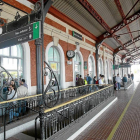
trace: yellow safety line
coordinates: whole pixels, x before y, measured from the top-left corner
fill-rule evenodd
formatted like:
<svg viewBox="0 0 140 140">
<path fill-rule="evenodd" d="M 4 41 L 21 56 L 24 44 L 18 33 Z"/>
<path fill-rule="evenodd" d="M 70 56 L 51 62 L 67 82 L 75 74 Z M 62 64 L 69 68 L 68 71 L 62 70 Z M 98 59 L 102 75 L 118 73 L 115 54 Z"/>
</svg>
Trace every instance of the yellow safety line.
<svg viewBox="0 0 140 140">
<path fill-rule="evenodd" d="M 130 104 L 135 94 L 138 87 L 137 85 L 137 87 L 130 99 L 125 108 L 123 112 L 117 122 L 110 134 L 108 138 L 106 139 L 108 140 L 112 140 L 113 137 L 121 122 Z"/>
<path fill-rule="evenodd" d="M 8 101 L 4 101 L 0 102 L 0 105 L 3 104 L 15 101 L 27 99 L 31 98 L 36 97 L 42 96 L 42 94 L 38 94 L 36 95 L 26 96 L 26 97 L 14 99 Z M 75 89 L 81 87 L 88 86 L 86 85 L 82 85 L 84 86 L 80 86 L 68 88 L 61 90 L 60 89 L 60 93 L 61 91 L 65 91 L 71 89 Z M 48 92 L 45 94 L 49 94 L 54 92 Z M 99 85 L 97 84 L 89 84 L 92 85 Z M 108 86 L 112 84 L 106 84 Z M 56 90 L 55 92 L 57 92 Z"/>
<path fill-rule="evenodd" d="M 46 113 L 59 108 L 63 106 L 65 106 L 69 104 L 84 98 L 96 93 L 103 90 L 113 86 L 112 84 L 111 86 L 109 86 L 100 90 L 93 92 L 87 95 L 85 95 L 81 97 L 75 99 L 67 102 L 59 105 L 55 107 L 48 109 L 47 109 L 43 112 Z"/>
</svg>

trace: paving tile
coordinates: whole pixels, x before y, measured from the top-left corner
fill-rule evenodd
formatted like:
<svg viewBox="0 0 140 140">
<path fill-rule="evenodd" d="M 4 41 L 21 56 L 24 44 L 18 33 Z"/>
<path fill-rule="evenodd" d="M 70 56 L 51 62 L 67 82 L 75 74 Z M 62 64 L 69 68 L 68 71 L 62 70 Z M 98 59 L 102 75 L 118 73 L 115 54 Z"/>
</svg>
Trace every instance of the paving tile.
<svg viewBox="0 0 140 140">
<path fill-rule="evenodd" d="M 106 140 L 111 132 L 113 128 L 117 122 L 123 111 L 130 99 L 135 90 L 139 83 L 137 82 L 136 82 L 127 90 L 126 91 L 122 90 L 118 91 L 115 91 L 115 96 L 119 99 L 94 122 L 83 132 L 76 138 L 74 139 L 76 140 L 85 140 L 86 137 L 96 140 Z M 134 130 L 133 129 L 134 133 L 136 131 L 137 133 L 137 129 L 136 127 L 133 127 L 133 123 L 136 122 L 140 125 L 140 120 L 139 123 L 138 122 L 138 117 L 140 119 L 140 115 L 137 114 L 135 110 L 139 111 L 140 113 L 140 109 L 139 109 L 133 105 L 131 113 L 128 113 L 131 115 L 128 117 L 128 121 L 126 121 L 122 127 L 122 129 L 126 129 L 129 124 Z M 119 138 L 114 137 L 114 140 L 124 140 Z M 135 120 L 132 121 L 132 118 L 136 118 L 134 117 L 136 116 L 137 121 Z M 124 135 L 123 134 L 120 130 L 118 133 L 122 135 Z M 129 135 L 130 136 L 129 139 L 125 139 L 125 140 L 129 140 L 133 136 Z M 140 101 L 140 96 L 140 95 L 139 93 L 139 98 L 136 99 Z M 124 136 L 125 138 L 126 132 L 126 131 L 125 131 Z M 139 108 L 140 108 L 140 102 L 139 103 Z M 140 131 L 140 126 L 139 129 Z M 131 139 L 134 140 L 136 139 Z M 138 87 L 140 88 L 140 86 Z M 138 90 L 140 91 L 140 89 Z M 140 138 L 138 139 L 140 140 Z M 137 126 L 138 127 L 139 125 Z M 80 139 L 79 138 L 80 136 Z"/>
</svg>

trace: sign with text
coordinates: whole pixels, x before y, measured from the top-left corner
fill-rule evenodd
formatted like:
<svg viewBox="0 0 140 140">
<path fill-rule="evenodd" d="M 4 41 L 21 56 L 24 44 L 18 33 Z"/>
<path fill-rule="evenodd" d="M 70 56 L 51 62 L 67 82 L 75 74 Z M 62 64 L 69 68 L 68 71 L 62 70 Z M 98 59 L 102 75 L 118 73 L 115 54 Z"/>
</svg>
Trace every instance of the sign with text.
<svg viewBox="0 0 140 140">
<path fill-rule="evenodd" d="M 131 67 L 131 65 L 126 63 L 127 64 L 123 63 L 125 64 L 121 64 L 120 67 L 121 68 L 126 68 Z"/>
<path fill-rule="evenodd" d="M 37 22 L 36 22 L 26 26 L 13 31 L 0 35 L 0 49 L 1 49 L 15 45 L 19 44 L 33 40 L 40 38 L 41 38 L 41 22 L 39 21 Z"/>
<path fill-rule="evenodd" d="M 82 40 L 82 35 L 79 34 L 74 31 L 72 31 L 72 36 L 80 40 Z"/>
<path fill-rule="evenodd" d="M 84 69 L 87 70 L 87 61 L 84 61 Z"/>
<path fill-rule="evenodd" d="M 113 65 L 113 70 L 118 69 L 119 69 L 119 65 Z"/>
</svg>

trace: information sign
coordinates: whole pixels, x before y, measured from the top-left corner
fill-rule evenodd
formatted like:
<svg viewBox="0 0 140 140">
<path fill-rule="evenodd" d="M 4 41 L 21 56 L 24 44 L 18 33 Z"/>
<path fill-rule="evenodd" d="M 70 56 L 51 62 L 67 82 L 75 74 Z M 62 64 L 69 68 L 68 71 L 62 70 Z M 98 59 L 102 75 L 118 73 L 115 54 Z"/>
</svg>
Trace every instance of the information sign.
<svg viewBox="0 0 140 140">
<path fill-rule="evenodd" d="M 1 49 L 11 46 L 19 44 L 33 40 L 40 38 L 41 38 L 41 22 L 39 21 L 37 22 L 36 22 L 26 26 L 13 31 L 0 35 L 0 49 Z"/>
</svg>

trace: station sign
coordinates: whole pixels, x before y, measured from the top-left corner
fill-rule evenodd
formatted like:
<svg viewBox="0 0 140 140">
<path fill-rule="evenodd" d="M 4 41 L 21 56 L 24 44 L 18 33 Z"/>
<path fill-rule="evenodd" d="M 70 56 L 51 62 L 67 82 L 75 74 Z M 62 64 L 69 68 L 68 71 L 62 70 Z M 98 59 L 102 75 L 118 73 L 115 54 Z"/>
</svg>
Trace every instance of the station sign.
<svg viewBox="0 0 140 140">
<path fill-rule="evenodd" d="M 113 70 L 118 69 L 119 69 L 119 65 L 113 65 Z"/>
<path fill-rule="evenodd" d="M 122 63 L 120 66 L 120 68 L 127 68 L 132 66 L 128 63 Z"/>
<path fill-rule="evenodd" d="M 81 35 L 74 31 L 72 31 L 72 36 L 80 40 L 82 40 L 82 35 Z"/>
<path fill-rule="evenodd" d="M 84 69 L 87 70 L 87 61 L 84 61 Z"/>
<path fill-rule="evenodd" d="M 40 38 L 41 38 L 41 22 L 39 21 L 37 22 L 35 22 L 26 26 L 10 32 L 0 35 L 0 49 L 1 49 L 15 45 L 27 42 L 33 40 Z"/>
</svg>

